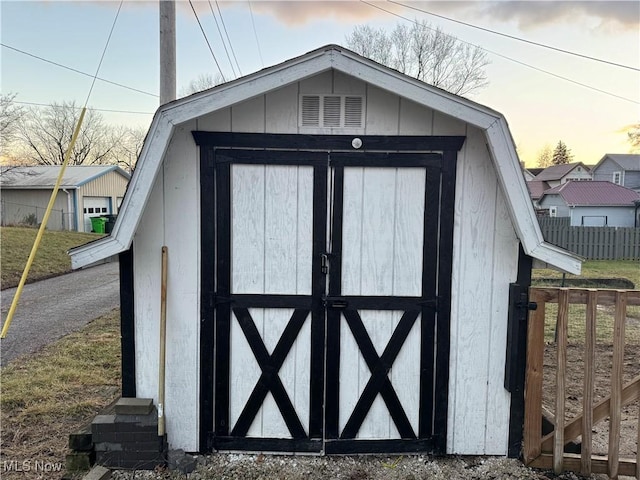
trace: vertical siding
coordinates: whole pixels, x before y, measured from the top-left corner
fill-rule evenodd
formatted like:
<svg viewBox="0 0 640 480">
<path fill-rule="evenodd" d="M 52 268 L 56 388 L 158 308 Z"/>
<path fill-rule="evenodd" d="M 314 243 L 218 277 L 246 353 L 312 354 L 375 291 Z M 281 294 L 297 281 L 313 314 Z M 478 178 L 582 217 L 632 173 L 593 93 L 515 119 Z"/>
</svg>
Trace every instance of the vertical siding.
<svg viewBox="0 0 640 480">
<path fill-rule="evenodd" d="M 162 244 L 168 247 L 167 334 L 165 400 L 165 409 L 168 438 L 172 447 L 193 451 L 198 449 L 199 368 L 200 266 L 199 254 L 200 236 L 200 206 L 198 171 L 199 160 L 197 150 L 190 133 L 195 127 L 195 120 L 177 128 L 166 154 L 163 168 L 159 173 L 136 235 L 134 242 L 136 363 L 138 396 L 157 399 L 160 298 L 160 262 Z"/>
<path fill-rule="evenodd" d="M 80 189 L 83 196 L 105 196 L 114 197 L 123 195 L 129 180 L 120 174 L 112 171 L 82 186 Z"/>
<path fill-rule="evenodd" d="M 367 90 L 367 103 L 365 127 L 365 135 L 392 135 L 397 134 L 399 126 L 399 104 L 400 100 L 398 96 L 370 85 Z"/>
<path fill-rule="evenodd" d="M 9 225 L 24 224 L 27 217 L 34 214 L 38 223 L 42 222 L 47 206 L 51 196 L 52 190 L 38 190 L 34 189 L 28 190 L 22 190 L 2 189 L 1 197 L 0 224 L 4 226 Z M 51 212 L 47 228 L 51 230 L 65 230 L 73 228 L 73 219 L 68 207 L 68 203 L 67 194 L 63 191 L 59 191 L 54 202 L 53 211 Z M 69 191 L 69 195 L 73 195 L 73 191 Z M 73 202 L 71 202 L 71 208 L 73 208 Z"/>
<path fill-rule="evenodd" d="M 111 213 L 116 213 L 118 198 L 124 196 L 127 186 L 129 180 L 124 177 L 120 174 L 113 171 L 99 177 L 77 189 L 77 210 L 76 214 L 78 229 L 80 231 L 84 231 L 84 219 L 83 202 L 84 197 L 106 197 L 110 199 Z"/>
<path fill-rule="evenodd" d="M 452 291 L 451 344 L 447 453 L 474 454 L 506 454 L 507 448 L 509 407 L 510 399 L 503 387 L 508 295 L 508 284 L 516 279 L 518 243 L 499 188 L 495 171 L 486 148 L 484 136 L 478 129 L 468 128 L 466 142 L 459 158 L 456 194 Z M 434 122 L 434 134 L 445 134 L 438 122 L 440 115 L 436 115 Z M 459 134 L 461 126 L 447 120 L 448 126 Z"/>
<path fill-rule="evenodd" d="M 447 452 L 464 454 L 507 454 L 509 398 L 503 387 L 507 316 L 508 284 L 516 279 L 518 244 L 485 142 L 483 133 L 451 117 L 428 109 L 350 77 L 329 71 L 203 117 L 177 128 L 135 238 L 136 344 L 137 387 L 140 396 L 156 397 L 157 388 L 157 367 L 160 276 L 160 248 L 164 242 L 169 248 L 168 338 L 172 340 L 167 353 L 167 426 L 172 447 L 197 451 L 199 394 L 198 377 L 200 248 L 198 154 L 190 133 L 194 129 L 217 131 L 299 133 L 297 121 L 298 95 L 304 93 L 366 93 L 366 134 L 467 135 L 467 140 L 459 156 L 455 214 L 449 403 Z"/>
</svg>

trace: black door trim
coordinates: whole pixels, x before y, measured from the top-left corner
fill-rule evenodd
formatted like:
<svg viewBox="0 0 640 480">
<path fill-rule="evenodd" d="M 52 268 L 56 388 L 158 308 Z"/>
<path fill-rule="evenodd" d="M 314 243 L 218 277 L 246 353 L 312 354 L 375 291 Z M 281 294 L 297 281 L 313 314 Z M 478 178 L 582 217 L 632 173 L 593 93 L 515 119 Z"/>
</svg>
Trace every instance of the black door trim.
<svg viewBox="0 0 640 480">
<path fill-rule="evenodd" d="M 386 152 L 392 150 L 413 152 L 420 151 L 452 151 L 456 152 L 460 150 L 466 138 L 465 136 L 412 136 L 400 135 L 396 136 L 346 135 L 319 135 L 285 134 L 243 133 L 196 131 L 192 131 L 193 138 L 199 147 L 232 147 L 304 150 L 335 151 L 340 150 L 349 152 L 360 151 L 382 151 Z M 355 150 L 351 143 L 354 138 L 358 138 L 363 142 L 359 150 Z"/>
<path fill-rule="evenodd" d="M 200 451 L 207 452 L 215 448 L 286 451 L 320 451 L 323 445 L 326 453 L 406 452 L 425 451 L 445 454 L 448 398 L 451 276 L 455 185 L 457 154 L 465 140 L 465 136 L 358 136 L 363 142 L 362 150 L 354 150 L 351 144 L 354 135 L 255 134 L 193 131 L 193 138 L 200 147 L 201 207 L 201 324 L 200 357 Z M 308 438 L 260 439 L 234 437 L 229 434 L 228 416 L 229 396 L 214 399 L 214 392 L 229 391 L 229 322 L 233 308 L 248 308 L 256 303 L 252 295 L 230 295 L 230 213 L 228 207 L 231 200 L 230 162 L 284 165 L 309 165 L 314 167 L 313 284 L 311 299 L 307 296 L 290 296 L 282 306 L 282 298 L 266 299 L 268 305 L 297 308 L 311 308 L 311 336 L 323 339 L 323 345 L 311 344 L 311 377 L 323 379 L 339 357 L 340 309 L 327 308 L 325 329 L 325 302 L 340 297 L 340 283 L 329 282 L 329 297 L 323 297 L 326 281 L 321 258 L 326 254 L 327 213 L 326 208 L 328 157 L 335 167 L 333 176 L 334 210 L 342 211 L 343 166 L 386 166 L 427 167 L 428 177 L 433 177 L 434 158 L 442 156 L 442 176 L 438 183 L 427 182 L 424 201 L 440 203 L 441 210 L 438 228 L 426 228 L 430 217 L 425 218 L 425 259 L 433 257 L 432 245 L 439 244 L 436 258 L 427 267 L 437 267 L 437 279 L 423 275 L 423 292 L 437 282 L 437 298 L 419 299 L 423 326 L 429 317 L 436 326 L 436 333 L 430 328 L 422 328 L 421 343 L 424 352 L 437 341 L 435 356 L 436 377 L 421 359 L 422 382 L 431 374 L 431 382 L 426 388 L 433 388 L 433 405 L 421 401 L 418 438 L 414 440 L 355 440 L 338 438 L 338 402 L 330 400 L 338 394 L 337 379 L 326 378 L 326 385 L 312 381 Z M 330 274 L 341 276 L 341 221 L 333 224 L 333 251 Z M 397 309 L 395 301 L 403 302 L 402 297 L 376 297 L 376 309 Z M 369 303 L 368 297 L 347 297 L 352 308 Z M 359 155 L 365 153 L 374 163 L 365 163 Z M 430 397 L 427 392 L 420 390 L 421 399 Z M 350 153 L 344 157 L 339 151 Z"/>
</svg>

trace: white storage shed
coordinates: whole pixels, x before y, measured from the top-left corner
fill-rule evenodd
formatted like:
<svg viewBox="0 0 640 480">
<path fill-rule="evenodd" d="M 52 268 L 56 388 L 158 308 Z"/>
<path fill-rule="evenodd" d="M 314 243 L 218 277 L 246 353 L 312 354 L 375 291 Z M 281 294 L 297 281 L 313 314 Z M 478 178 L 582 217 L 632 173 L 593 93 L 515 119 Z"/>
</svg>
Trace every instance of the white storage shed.
<svg viewBox="0 0 640 480">
<path fill-rule="evenodd" d="M 157 398 L 162 245 L 168 248 L 166 415 L 169 446 L 190 451 L 233 450 L 336 453 L 401 452 L 518 455 L 522 429 L 523 348 L 526 295 L 533 260 L 574 274 L 580 271 L 580 260 L 543 241 L 505 118 L 495 111 L 423 83 L 332 44 L 264 70 L 160 107 L 154 118 L 112 235 L 70 252 L 75 269 L 119 253 L 121 265 L 123 355 L 123 395 Z"/>
</svg>

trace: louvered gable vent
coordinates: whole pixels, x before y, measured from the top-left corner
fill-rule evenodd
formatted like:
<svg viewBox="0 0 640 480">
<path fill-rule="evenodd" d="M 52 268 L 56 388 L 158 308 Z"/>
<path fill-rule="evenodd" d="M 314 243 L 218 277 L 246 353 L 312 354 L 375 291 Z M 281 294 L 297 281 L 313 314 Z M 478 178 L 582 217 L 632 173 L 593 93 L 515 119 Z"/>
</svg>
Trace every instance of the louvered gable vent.
<svg viewBox="0 0 640 480">
<path fill-rule="evenodd" d="M 325 96 L 323 106 L 323 127 L 341 127 L 341 96 Z"/>
<path fill-rule="evenodd" d="M 362 105 L 362 97 L 356 96 L 345 96 L 345 108 L 344 125 L 347 127 L 362 127 L 362 116 L 363 110 Z"/>
<path fill-rule="evenodd" d="M 301 104 L 300 125 L 303 127 L 315 127 L 338 128 L 344 127 L 353 128 L 361 128 L 363 125 L 363 96 L 331 95 L 301 95 Z"/>
<path fill-rule="evenodd" d="M 302 114 L 301 118 L 302 122 L 302 126 L 319 126 L 320 114 L 320 96 L 302 96 Z"/>
</svg>

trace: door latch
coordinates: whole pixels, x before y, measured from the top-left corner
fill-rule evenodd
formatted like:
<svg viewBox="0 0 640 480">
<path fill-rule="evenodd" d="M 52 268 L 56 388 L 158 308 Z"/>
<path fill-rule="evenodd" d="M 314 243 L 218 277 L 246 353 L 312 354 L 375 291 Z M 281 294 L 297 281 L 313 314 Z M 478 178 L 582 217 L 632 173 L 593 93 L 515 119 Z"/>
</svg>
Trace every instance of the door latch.
<svg viewBox="0 0 640 480">
<path fill-rule="evenodd" d="M 324 274 L 328 274 L 329 268 L 329 264 L 328 255 L 326 254 L 321 254 L 321 272 Z"/>
<path fill-rule="evenodd" d="M 332 297 L 328 296 L 323 299 L 324 306 L 328 308 L 340 309 L 344 309 L 348 307 L 348 302 L 346 298 L 340 297 Z"/>
</svg>

